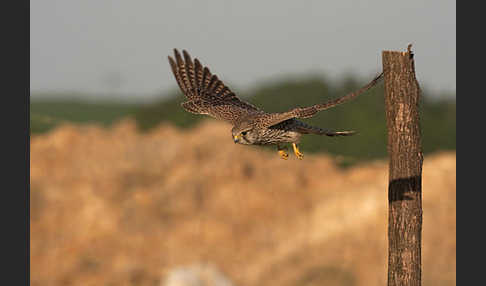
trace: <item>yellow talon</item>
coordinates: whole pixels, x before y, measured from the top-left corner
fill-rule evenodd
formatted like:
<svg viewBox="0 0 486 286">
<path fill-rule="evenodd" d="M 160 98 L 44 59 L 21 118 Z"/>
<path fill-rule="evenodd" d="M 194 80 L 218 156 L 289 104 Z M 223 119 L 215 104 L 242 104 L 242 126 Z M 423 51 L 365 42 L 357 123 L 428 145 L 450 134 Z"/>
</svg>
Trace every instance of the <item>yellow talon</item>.
<svg viewBox="0 0 486 286">
<path fill-rule="evenodd" d="M 303 155 L 304 156 L 299 150 L 296 144 L 294 143 L 292 143 L 293 149 L 295 154 L 299 159 L 303 159 Z"/>
<path fill-rule="evenodd" d="M 278 150 L 278 153 L 282 159 L 287 160 L 289 155 L 283 150 Z"/>
</svg>

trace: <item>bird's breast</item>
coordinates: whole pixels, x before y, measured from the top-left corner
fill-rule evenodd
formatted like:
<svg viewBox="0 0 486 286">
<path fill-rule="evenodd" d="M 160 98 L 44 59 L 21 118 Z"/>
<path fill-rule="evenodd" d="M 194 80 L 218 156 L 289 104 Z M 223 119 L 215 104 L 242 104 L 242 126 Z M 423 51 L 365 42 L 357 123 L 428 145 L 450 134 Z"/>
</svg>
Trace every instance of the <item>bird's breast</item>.
<svg viewBox="0 0 486 286">
<path fill-rule="evenodd" d="M 259 130 L 258 134 L 257 139 L 254 144 L 264 145 L 266 144 L 289 143 L 297 142 L 300 138 L 301 134 L 297 132 L 289 130 L 279 129 L 266 128 Z"/>
</svg>

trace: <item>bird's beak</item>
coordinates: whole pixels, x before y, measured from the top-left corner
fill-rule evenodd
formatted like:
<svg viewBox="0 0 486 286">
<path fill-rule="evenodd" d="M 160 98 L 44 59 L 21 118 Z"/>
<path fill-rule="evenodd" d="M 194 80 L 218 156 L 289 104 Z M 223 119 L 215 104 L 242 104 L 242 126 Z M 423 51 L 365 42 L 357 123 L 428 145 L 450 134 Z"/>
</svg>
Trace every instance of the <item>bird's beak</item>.
<svg viewBox="0 0 486 286">
<path fill-rule="evenodd" d="M 237 135 L 235 135 L 233 139 L 234 141 L 234 143 L 238 143 L 239 139 L 239 136 Z"/>
</svg>

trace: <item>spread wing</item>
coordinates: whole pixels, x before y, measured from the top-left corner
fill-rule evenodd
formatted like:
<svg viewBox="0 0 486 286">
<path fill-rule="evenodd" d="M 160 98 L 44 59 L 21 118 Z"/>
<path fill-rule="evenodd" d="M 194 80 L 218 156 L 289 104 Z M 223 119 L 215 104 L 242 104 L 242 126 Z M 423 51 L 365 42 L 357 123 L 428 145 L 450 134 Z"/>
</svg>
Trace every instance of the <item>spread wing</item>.
<svg viewBox="0 0 486 286">
<path fill-rule="evenodd" d="M 309 118 L 313 116 L 320 111 L 325 110 L 348 101 L 365 92 L 377 84 L 383 76 L 383 72 L 382 72 L 366 85 L 360 89 L 354 92 L 348 94 L 339 98 L 329 101 L 328 102 L 307 107 L 298 107 L 286 112 L 276 113 L 270 113 L 265 115 L 266 119 L 261 122 L 262 127 L 268 127 L 272 126 L 289 119 L 294 118 Z"/>
<path fill-rule="evenodd" d="M 261 112 L 258 108 L 247 102 L 240 100 L 216 75 L 212 75 L 208 67 L 203 67 L 196 57 L 193 62 L 187 51 L 182 50 L 183 58 L 176 48 L 174 51 L 175 60 L 169 56 L 168 58 L 172 71 L 181 90 L 189 100 L 180 105 L 187 111 L 198 114 L 206 114 L 216 118 L 225 120 L 233 123 L 237 121 L 241 116 L 245 116 L 251 113 L 256 113 Z"/>
</svg>

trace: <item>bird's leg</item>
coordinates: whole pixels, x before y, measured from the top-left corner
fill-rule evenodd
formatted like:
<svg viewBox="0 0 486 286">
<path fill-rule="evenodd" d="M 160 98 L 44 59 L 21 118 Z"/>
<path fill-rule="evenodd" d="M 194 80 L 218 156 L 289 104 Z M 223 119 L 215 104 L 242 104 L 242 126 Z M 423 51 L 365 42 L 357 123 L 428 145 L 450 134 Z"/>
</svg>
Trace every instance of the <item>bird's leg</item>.
<svg viewBox="0 0 486 286">
<path fill-rule="evenodd" d="M 288 148 L 286 147 L 281 147 L 278 143 L 277 145 L 278 153 L 282 159 L 287 160 L 289 155 L 288 154 L 285 150 Z"/>
<path fill-rule="evenodd" d="M 299 159 L 303 159 L 303 157 L 304 155 L 299 151 L 298 146 L 294 143 L 292 143 L 293 149 L 295 154 Z"/>
</svg>

